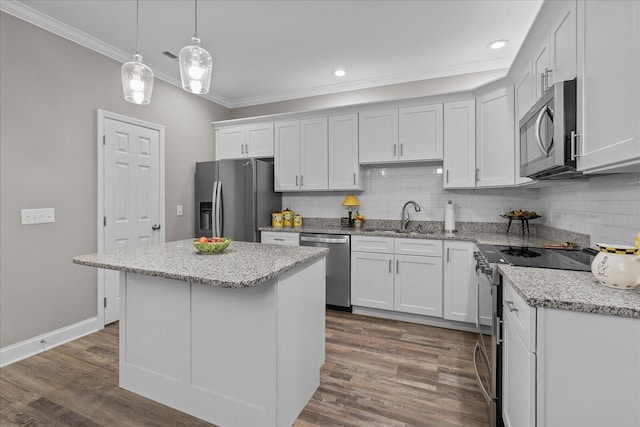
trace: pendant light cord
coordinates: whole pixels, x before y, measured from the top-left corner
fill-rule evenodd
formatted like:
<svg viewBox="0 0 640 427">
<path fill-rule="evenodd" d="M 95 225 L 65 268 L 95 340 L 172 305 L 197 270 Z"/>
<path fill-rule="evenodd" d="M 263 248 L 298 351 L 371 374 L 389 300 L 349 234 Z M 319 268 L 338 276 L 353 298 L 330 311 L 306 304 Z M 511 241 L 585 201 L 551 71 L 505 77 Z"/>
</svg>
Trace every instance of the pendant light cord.
<svg viewBox="0 0 640 427">
<path fill-rule="evenodd" d="M 139 0 L 136 0 L 136 54 L 139 54 Z"/>
<path fill-rule="evenodd" d="M 195 30 L 194 37 L 197 38 L 197 16 L 198 12 L 197 10 L 198 6 L 198 2 L 199 1 L 195 0 L 195 11 L 194 16 L 195 26 L 194 24 Z"/>
</svg>

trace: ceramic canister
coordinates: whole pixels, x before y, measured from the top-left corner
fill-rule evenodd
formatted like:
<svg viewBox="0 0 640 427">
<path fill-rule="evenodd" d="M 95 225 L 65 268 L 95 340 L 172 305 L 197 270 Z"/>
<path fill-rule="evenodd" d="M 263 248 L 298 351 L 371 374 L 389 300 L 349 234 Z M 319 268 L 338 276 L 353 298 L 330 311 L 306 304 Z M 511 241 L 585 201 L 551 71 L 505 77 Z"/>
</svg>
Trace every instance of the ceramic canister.
<svg viewBox="0 0 640 427">
<path fill-rule="evenodd" d="M 283 226 L 285 227 L 289 227 L 293 226 L 293 219 L 294 213 L 291 209 L 286 209 L 282 211 L 283 219 Z"/>
<path fill-rule="evenodd" d="M 633 289 L 640 285 L 640 256 L 639 251 L 636 247 L 605 244 L 599 243 L 600 252 L 596 256 L 592 262 L 591 269 L 592 273 L 599 282 L 604 285 L 609 287 L 621 289 Z"/>
<path fill-rule="evenodd" d="M 276 212 L 272 213 L 272 227 L 276 228 L 280 228 L 283 227 L 283 216 L 282 212 Z"/>
<path fill-rule="evenodd" d="M 303 220 L 301 215 L 297 214 L 293 216 L 293 223 L 294 227 L 301 227 L 302 225 Z"/>
</svg>

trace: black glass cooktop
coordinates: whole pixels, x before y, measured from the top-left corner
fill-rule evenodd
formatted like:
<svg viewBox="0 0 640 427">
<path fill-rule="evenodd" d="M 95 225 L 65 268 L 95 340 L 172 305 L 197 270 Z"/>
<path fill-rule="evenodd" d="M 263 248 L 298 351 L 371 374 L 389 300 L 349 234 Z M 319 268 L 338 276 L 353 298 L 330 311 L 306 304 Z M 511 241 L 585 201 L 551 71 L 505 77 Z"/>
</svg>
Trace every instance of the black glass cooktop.
<svg viewBox="0 0 640 427">
<path fill-rule="evenodd" d="M 508 264 L 516 266 L 529 267 L 584 271 L 590 271 L 594 255 L 581 250 L 563 250 L 543 248 L 513 246 L 491 245 L 481 245 L 477 246 L 489 263 L 498 264 Z"/>
</svg>

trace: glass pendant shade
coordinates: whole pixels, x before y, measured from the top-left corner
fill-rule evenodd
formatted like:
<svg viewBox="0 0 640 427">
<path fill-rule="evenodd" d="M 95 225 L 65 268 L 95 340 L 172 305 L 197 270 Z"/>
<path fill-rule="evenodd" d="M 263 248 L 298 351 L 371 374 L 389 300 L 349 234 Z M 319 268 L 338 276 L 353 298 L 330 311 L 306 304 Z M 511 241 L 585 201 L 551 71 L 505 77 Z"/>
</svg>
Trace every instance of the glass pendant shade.
<svg viewBox="0 0 640 427">
<path fill-rule="evenodd" d="M 209 92 L 212 70 L 212 57 L 207 51 L 200 46 L 200 39 L 194 36 L 192 39 L 193 44 L 182 48 L 179 54 L 179 61 L 182 84 L 183 89 L 194 94 L 205 94 Z"/>
<path fill-rule="evenodd" d="M 149 67 L 142 63 L 142 55 L 136 54 L 133 61 L 123 64 L 121 71 L 122 76 L 123 92 L 126 101 L 131 103 L 145 105 L 150 103 L 152 92 L 154 79 L 154 75 L 152 71 Z"/>
</svg>

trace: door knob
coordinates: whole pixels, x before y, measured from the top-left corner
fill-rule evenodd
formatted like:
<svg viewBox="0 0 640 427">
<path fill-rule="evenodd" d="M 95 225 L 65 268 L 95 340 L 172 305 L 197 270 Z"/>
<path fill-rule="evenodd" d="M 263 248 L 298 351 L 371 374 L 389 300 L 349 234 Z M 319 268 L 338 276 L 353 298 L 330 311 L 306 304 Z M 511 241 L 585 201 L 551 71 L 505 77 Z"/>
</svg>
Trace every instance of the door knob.
<svg viewBox="0 0 640 427">
<path fill-rule="evenodd" d="M 162 227 L 161 226 L 160 224 L 155 224 L 151 227 L 153 231 L 158 230 Z"/>
</svg>

